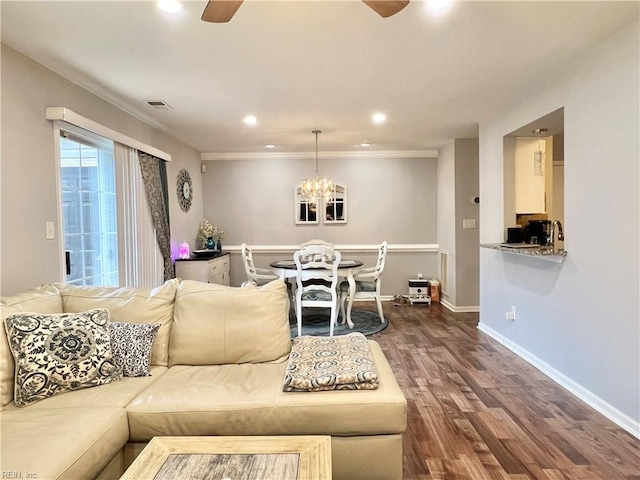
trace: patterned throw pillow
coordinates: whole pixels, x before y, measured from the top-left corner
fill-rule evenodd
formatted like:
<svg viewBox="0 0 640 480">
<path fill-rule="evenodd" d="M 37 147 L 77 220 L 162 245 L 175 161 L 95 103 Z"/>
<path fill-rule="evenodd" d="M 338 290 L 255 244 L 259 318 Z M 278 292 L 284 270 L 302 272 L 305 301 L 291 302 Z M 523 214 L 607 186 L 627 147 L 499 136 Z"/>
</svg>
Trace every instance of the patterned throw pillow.
<svg viewBox="0 0 640 480">
<path fill-rule="evenodd" d="M 111 346 L 115 362 L 118 367 L 122 368 L 124 376 L 132 377 L 145 376 L 150 376 L 150 360 L 153 344 L 161 324 L 157 323 L 150 324 L 144 323 L 110 322 L 109 329 L 111 341 Z"/>
<path fill-rule="evenodd" d="M 122 379 L 122 371 L 113 362 L 108 329 L 109 313 L 107 309 L 97 309 L 79 313 L 48 314 L 30 313 L 16 313 L 5 318 L 5 326 L 11 350 L 15 360 L 15 391 L 14 400 L 17 406 L 21 407 L 66 391 L 101 385 Z"/>
</svg>

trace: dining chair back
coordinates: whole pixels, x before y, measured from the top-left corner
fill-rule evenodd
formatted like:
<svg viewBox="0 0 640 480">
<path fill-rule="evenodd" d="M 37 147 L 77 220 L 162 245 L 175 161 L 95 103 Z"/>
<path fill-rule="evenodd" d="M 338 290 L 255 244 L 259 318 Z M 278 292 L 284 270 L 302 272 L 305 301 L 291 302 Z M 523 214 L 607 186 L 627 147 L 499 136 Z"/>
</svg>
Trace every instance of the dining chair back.
<svg viewBox="0 0 640 480">
<path fill-rule="evenodd" d="M 378 250 L 377 264 L 373 267 L 362 268 L 354 277 L 356 284 L 356 290 L 354 295 L 354 299 L 375 299 L 377 305 L 378 313 L 382 323 L 385 323 L 381 300 L 381 280 L 385 265 L 387 250 L 387 241 L 383 241 Z M 350 301 L 354 300 L 349 298 L 349 287 L 348 282 L 344 281 L 340 283 L 340 310 L 343 324 L 346 320 L 345 309 L 345 302 Z"/>
<path fill-rule="evenodd" d="M 341 258 L 340 252 L 324 245 L 309 245 L 299 250 L 294 253 L 294 261 L 296 265 L 296 311 L 298 336 L 302 335 L 302 313 L 304 307 L 317 308 L 330 308 L 330 336 L 333 336 L 334 328 L 337 318 L 339 297 L 337 292 L 338 268 Z"/>
<path fill-rule="evenodd" d="M 246 275 L 247 277 L 247 281 L 253 281 L 258 285 L 262 285 L 274 280 L 279 279 L 279 276 L 274 273 L 271 269 L 261 268 L 256 267 L 253 259 L 252 248 L 244 242 L 242 245 L 242 257 Z"/>
<path fill-rule="evenodd" d="M 308 246 L 317 245 L 324 246 L 331 250 L 331 255 L 327 258 L 332 259 L 333 259 L 333 252 L 335 249 L 335 247 L 333 243 L 328 242 L 321 239 L 313 239 L 309 241 L 301 244 L 299 248 L 302 249 Z"/>
</svg>

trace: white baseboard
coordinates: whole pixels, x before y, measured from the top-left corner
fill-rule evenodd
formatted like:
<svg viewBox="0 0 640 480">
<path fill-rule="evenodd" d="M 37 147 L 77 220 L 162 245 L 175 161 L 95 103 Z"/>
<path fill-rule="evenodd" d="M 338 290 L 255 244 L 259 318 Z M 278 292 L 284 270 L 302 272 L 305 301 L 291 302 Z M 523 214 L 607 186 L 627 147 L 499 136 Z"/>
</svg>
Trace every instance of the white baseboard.
<svg viewBox="0 0 640 480">
<path fill-rule="evenodd" d="M 479 312 L 480 310 L 479 306 L 455 306 L 445 299 L 441 297 L 440 303 L 444 306 L 451 311 L 455 313 L 472 313 Z"/>
<path fill-rule="evenodd" d="M 451 304 L 445 299 L 441 298 L 440 303 L 444 306 L 451 311 L 455 313 L 475 313 L 480 311 L 478 306 L 466 306 L 458 307 Z M 389 295 L 381 295 L 381 301 L 392 301 L 395 296 Z M 376 301 L 372 298 L 366 299 L 367 298 L 356 298 L 353 302 L 368 301 Z M 438 303 L 437 301 L 432 303 Z"/>
<path fill-rule="evenodd" d="M 640 440 L 640 423 L 619 410 L 607 402 L 543 361 L 539 358 L 510 340 L 500 333 L 488 326 L 480 322 L 477 328 L 506 347 L 520 357 L 529 363 L 600 413 Z"/>
</svg>

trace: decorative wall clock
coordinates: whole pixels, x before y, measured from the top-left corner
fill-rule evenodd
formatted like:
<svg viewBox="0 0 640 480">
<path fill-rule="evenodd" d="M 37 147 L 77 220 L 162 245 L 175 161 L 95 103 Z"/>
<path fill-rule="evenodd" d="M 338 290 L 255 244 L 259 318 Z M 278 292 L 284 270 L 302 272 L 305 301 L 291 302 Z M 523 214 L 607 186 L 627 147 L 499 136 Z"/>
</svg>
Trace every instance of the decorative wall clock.
<svg viewBox="0 0 640 480">
<path fill-rule="evenodd" d="M 189 172 L 185 169 L 181 169 L 178 174 L 177 185 L 177 192 L 178 200 L 180 207 L 184 212 L 188 212 L 190 208 L 192 203 L 193 191 L 193 187 L 191 178 Z"/>
</svg>

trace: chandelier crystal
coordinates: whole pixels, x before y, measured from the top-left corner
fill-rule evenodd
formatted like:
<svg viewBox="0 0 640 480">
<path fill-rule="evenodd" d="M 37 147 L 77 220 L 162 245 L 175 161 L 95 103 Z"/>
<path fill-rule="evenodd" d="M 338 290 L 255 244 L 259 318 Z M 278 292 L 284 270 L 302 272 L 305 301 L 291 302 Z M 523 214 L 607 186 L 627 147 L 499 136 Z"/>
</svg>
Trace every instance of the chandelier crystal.
<svg viewBox="0 0 640 480">
<path fill-rule="evenodd" d="M 327 202 L 331 201 L 334 197 L 335 193 L 335 184 L 329 179 L 324 177 L 320 177 L 318 171 L 318 135 L 323 132 L 319 130 L 315 130 L 311 132 L 315 134 L 316 140 L 316 177 L 304 179 L 301 183 L 300 187 L 302 196 L 310 203 L 317 203 L 318 199 L 323 198 Z"/>
</svg>

